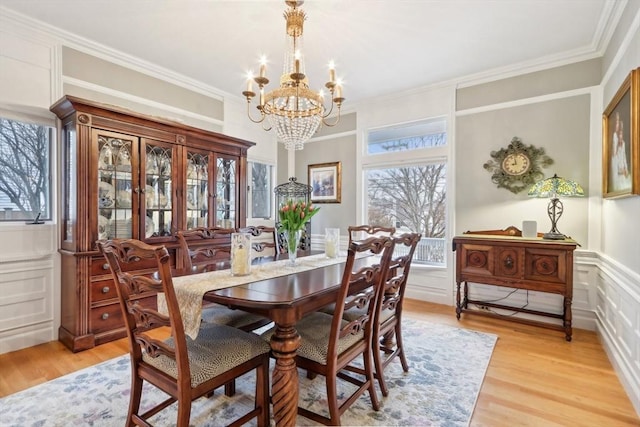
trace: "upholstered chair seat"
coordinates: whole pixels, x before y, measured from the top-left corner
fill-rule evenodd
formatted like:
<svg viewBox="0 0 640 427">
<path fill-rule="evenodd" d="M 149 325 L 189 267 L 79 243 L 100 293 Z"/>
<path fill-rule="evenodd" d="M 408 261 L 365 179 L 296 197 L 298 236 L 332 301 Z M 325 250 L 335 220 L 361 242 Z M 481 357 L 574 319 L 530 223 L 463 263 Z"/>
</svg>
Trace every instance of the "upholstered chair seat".
<svg viewBox="0 0 640 427">
<path fill-rule="evenodd" d="M 237 329 L 229 326 L 208 324 L 202 326 L 195 341 L 186 336 L 186 345 L 190 367 L 191 387 L 195 387 L 244 363 L 262 354 L 269 353 L 271 347 L 257 335 L 248 333 L 239 334 Z M 154 358 L 144 351 L 142 359 L 145 362 L 175 379 L 178 379 L 178 366 L 175 359 L 162 355 Z M 169 347 L 174 348 L 173 338 L 164 341 Z"/>
<path fill-rule="evenodd" d="M 307 316 L 297 323 L 296 328 L 301 338 L 301 343 L 297 353 L 301 357 L 309 359 L 321 364 L 326 364 L 333 316 L 324 313 L 316 312 Z M 362 329 L 358 334 L 349 334 L 339 339 L 337 348 L 338 354 L 341 354 L 363 338 L 364 332 Z M 262 338 L 268 342 L 274 332 L 273 328 L 262 334 Z M 342 327 L 346 326 L 348 323 L 346 320 L 342 322 Z"/>
</svg>

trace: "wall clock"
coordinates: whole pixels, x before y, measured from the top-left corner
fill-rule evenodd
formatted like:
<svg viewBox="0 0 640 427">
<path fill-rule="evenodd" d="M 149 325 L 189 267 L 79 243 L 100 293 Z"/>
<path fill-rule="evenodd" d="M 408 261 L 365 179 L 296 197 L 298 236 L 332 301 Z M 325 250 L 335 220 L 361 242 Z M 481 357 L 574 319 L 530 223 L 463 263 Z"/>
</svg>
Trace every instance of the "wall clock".
<svg viewBox="0 0 640 427">
<path fill-rule="evenodd" d="M 504 188 L 516 194 L 528 188 L 536 182 L 544 177 L 544 175 L 541 169 L 553 164 L 553 160 L 545 154 L 544 148 L 537 148 L 532 145 L 524 145 L 518 137 L 513 137 L 509 145 L 505 148 L 490 153 L 492 159 L 486 162 L 483 166 L 486 170 L 492 173 L 491 180 L 499 188 Z"/>
</svg>

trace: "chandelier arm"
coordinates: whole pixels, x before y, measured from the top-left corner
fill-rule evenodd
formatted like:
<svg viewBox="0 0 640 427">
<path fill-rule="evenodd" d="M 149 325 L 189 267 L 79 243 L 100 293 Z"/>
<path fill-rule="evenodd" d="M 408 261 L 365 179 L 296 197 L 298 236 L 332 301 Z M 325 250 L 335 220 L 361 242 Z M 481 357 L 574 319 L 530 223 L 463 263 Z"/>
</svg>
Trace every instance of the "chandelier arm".
<svg viewBox="0 0 640 427">
<path fill-rule="evenodd" d="M 330 105 L 330 110 L 329 108 L 328 112 L 326 108 L 324 108 L 326 112 L 327 113 L 322 116 L 323 123 L 325 118 L 329 117 L 332 112 L 334 108 L 335 103 L 332 101 Z"/>
<path fill-rule="evenodd" d="M 256 119 L 252 118 L 250 111 L 251 102 L 250 98 L 247 103 L 247 115 L 250 120 L 254 123 L 263 123 L 265 119 L 266 116 L 264 112 L 262 110 L 260 119 Z"/>
<path fill-rule="evenodd" d="M 330 123 L 324 119 L 327 117 L 323 117 L 322 120 L 322 124 L 328 127 L 333 127 L 339 123 L 340 121 L 340 110 L 338 110 L 338 114 L 336 117 L 336 121 L 332 123 Z"/>
</svg>

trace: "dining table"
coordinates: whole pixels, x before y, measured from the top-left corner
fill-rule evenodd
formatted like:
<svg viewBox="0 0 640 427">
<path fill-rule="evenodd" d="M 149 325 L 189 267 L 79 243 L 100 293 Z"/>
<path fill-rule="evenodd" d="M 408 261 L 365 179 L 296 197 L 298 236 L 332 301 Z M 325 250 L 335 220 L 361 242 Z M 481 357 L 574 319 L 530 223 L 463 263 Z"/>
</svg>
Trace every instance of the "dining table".
<svg viewBox="0 0 640 427">
<path fill-rule="evenodd" d="M 296 422 L 299 392 L 298 371 L 295 358 L 300 344 L 300 337 L 296 329 L 296 323 L 305 316 L 335 302 L 341 283 L 346 261 L 346 252 L 338 253 L 337 258 L 327 258 L 323 253 L 307 252 L 298 255 L 295 265 L 290 265 L 286 254 L 259 258 L 253 261 L 250 274 L 244 277 L 233 277 L 228 269 L 228 263 L 220 263 L 207 266 L 200 266 L 188 271 L 175 271 L 173 281 L 187 335 L 195 336 L 199 327 L 202 303 L 211 302 L 261 315 L 272 320 L 276 326 L 269 342 L 275 362 L 271 375 L 272 416 L 276 426 L 295 426 Z M 366 256 L 355 259 L 354 270 L 376 263 L 377 257 Z"/>
</svg>

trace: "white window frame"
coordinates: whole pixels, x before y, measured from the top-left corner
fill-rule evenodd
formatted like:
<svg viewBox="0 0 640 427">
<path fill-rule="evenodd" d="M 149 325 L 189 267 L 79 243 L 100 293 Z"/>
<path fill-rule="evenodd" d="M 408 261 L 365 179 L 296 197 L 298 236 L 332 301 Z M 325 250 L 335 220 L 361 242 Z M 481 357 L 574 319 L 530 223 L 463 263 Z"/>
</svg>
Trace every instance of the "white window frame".
<svg viewBox="0 0 640 427">
<path fill-rule="evenodd" d="M 0 108 L 0 116 L 4 119 L 48 127 L 50 128 L 50 136 L 49 140 L 50 148 L 48 186 L 49 184 L 49 215 L 46 217 L 40 217 L 39 220 L 48 223 L 55 223 L 57 216 L 57 209 L 58 205 L 57 198 L 58 178 L 57 151 L 57 133 L 55 120 L 47 116 L 35 114 L 26 113 L 9 109 Z M 0 224 L 4 225 L 29 223 L 36 218 L 21 218 L 0 220 Z"/>
<path fill-rule="evenodd" d="M 436 270 L 441 271 L 446 270 L 451 263 L 451 259 L 446 250 L 446 246 L 453 226 L 450 212 L 452 201 L 452 197 L 450 181 L 453 176 L 453 170 L 451 166 L 451 146 L 450 118 L 446 116 L 435 116 L 407 123 L 401 123 L 366 129 L 363 136 L 362 153 L 360 167 L 362 205 L 362 220 L 366 221 L 368 217 L 368 202 L 367 197 L 368 191 L 366 174 L 368 170 L 375 169 L 418 166 L 436 163 L 446 163 L 446 181 L 447 197 L 446 210 L 445 255 L 445 265 L 430 265 L 414 264 L 412 268 Z M 370 132 L 398 127 L 405 127 L 412 124 L 419 124 L 438 119 L 446 120 L 444 131 L 447 133 L 447 144 L 440 146 L 422 148 L 404 151 L 396 151 L 383 154 L 367 154 L 367 149 L 368 136 Z"/>
</svg>

